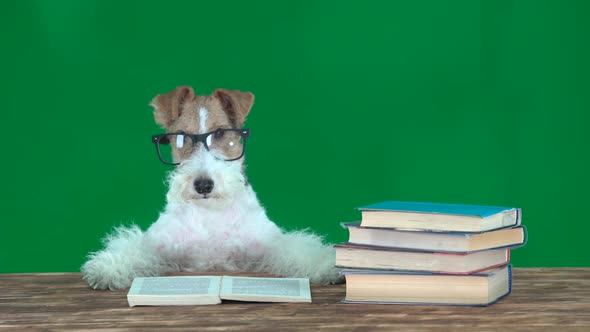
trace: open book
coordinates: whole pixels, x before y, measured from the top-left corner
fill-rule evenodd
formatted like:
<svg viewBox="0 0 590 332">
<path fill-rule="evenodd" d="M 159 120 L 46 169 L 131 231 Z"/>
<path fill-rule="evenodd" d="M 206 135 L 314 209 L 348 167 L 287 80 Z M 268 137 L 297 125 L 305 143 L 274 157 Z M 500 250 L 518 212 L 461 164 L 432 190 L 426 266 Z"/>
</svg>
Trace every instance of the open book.
<svg viewBox="0 0 590 332">
<path fill-rule="evenodd" d="M 221 276 L 174 276 L 172 277 L 157 277 L 135 278 L 127 295 L 128 301 L 130 307 L 141 305 L 152 306 L 220 304 L 222 299 L 230 300 L 260 302 L 304 302 L 311 303 L 311 296 L 309 278 L 268 278 Z"/>
</svg>

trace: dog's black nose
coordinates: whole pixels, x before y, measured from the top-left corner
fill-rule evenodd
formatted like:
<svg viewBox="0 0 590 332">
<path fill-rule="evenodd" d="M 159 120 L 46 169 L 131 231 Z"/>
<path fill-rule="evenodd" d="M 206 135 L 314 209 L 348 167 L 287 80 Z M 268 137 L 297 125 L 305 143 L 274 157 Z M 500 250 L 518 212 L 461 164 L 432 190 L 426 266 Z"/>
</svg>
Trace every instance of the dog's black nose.
<svg viewBox="0 0 590 332">
<path fill-rule="evenodd" d="M 194 187 L 197 193 L 202 194 L 208 194 L 212 192 L 214 185 L 214 181 L 208 178 L 199 178 L 194 181 Z"/>
</svg>

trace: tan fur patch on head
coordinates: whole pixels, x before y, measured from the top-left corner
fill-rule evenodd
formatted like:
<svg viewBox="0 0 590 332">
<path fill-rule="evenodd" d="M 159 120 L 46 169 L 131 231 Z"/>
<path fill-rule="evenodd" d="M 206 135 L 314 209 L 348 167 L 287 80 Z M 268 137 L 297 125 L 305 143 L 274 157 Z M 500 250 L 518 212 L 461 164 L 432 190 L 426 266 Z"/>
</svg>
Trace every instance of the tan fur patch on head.
<svg viewBox="0 0 590 332">
<path fill-rule="evenodd" d="M 154 114 L 155 122 L 167 130 L 173 122 L 179 118 L 187 104 L 191 103 L 195 97 L 193 89 L 187 86 L 181 86 L 170 92 L 158 95 L 154 98 L 150 104 L 154 109 Z"/>
<path fill-rule="evenodd" d="M 208 96 L 197 96 L 193 101 L 193 102 L 186 106 L 179 118 L 174 121 L 168 129 L 171 132 L 181 132 L 193 134 L 201 134 L 213 131 L 219 128 L 230 128 L 232 127 L 228 116 L 217 100 Z M 205 132 L 200 129 L 202 120 L 200 112 L 201 107 L 206 110 L 206 121 Z"/>
<path fill-rule="evenodd" d="M 213 94 L 219 101 L 222 108 L 228 115 L 234 127 L 240 128 L 245 124 L 245 120 L 253 105 L 254 101 L 254 95 L 250 92 L 244 92 L 237 90 L 216 89 Z"/>
</svg>

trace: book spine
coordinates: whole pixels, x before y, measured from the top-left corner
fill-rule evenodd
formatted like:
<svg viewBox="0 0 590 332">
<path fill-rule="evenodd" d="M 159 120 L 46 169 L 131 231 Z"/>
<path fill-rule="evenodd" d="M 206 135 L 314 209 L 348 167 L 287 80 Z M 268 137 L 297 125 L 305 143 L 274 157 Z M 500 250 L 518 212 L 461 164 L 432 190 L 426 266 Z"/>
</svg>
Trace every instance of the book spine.
<svg viewBox="0 0 590 332">
<path fill-rule="evenodd" d="M 510 294 L 511 294 L 512 290 L 512 266 L 510 265 L 508 265 L 508 291 L 507 295 Z"/>
<path fill-rule="evenodd" d="M 516 221 L 515 225 L 521 225 L 522 217 L 522 210 L 521 208 L 517 208 L 516 211 Z"/>
</svg>

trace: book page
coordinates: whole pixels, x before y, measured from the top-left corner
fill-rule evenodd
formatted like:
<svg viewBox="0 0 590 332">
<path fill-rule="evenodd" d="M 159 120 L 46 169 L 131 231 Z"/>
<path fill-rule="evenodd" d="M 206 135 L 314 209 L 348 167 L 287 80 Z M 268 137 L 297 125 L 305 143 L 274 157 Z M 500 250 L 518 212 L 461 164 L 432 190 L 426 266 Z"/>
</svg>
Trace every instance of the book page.
<svg viewBox="0 0 590 332">
<path fill-rule="evenodd" d="M 224 276 L 220 293 L 221 299 L 249 301 L 274 302 L 311 302 L 311 295 L 309 283 L 309 279 L 305 278 L 261 278 L 239 277 Z"/>
<path fill-rule="evenodd" d="M 175 276 L 173 277 L 162 277 L 140 278 L 135 278 L 128 294 L 133 295 L 214 295 L 218 295 L 221 282 L 221 277 L 213 276 Z"/>
</svg>

